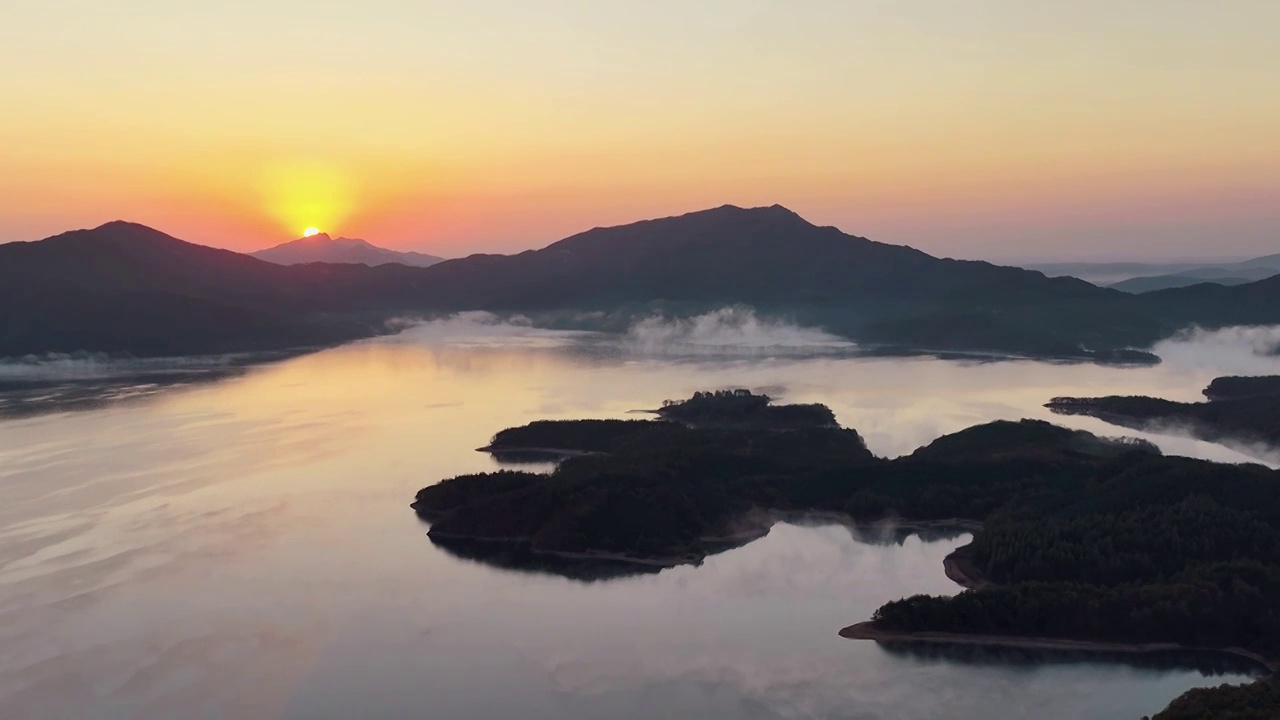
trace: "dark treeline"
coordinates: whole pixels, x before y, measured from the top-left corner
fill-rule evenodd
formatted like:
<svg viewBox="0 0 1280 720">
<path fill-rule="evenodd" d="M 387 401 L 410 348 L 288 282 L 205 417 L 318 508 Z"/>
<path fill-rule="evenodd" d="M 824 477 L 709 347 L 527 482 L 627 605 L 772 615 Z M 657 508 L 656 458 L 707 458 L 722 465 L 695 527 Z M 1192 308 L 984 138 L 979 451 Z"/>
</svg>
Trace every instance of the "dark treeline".
<svg viewBox="0 0 1280 720">
<path fill-rule="evenodd" d="M 489 449 L 494 451 L 516 449 L 542 448 L 591 452 L 608 452 L 621 442 L 638 434 L 652 432 L 654 423 L 649 421 L 631 420 L 547 421 L 534 422 L 524 426 L 502 430 L 491 439 Z"/>
<path fill-rule="evenodd" d="M 640 442 L 650 446 L 673 441 L 686 443 L 695 436 L 683 432 L 685 425 L 706 429 L 771 429 L 838 428 L 834 415 L 826 406 L 818 404 L 772 406 L 769 396 L 740 389 L 697 393 L 686 401 L 665 401 L 656 414 L 668 422 L 637 420 L 588 420 L 536 421 L 524 426 L 504 429 L 492 437 L 488 450 L 541 449 L 571 450 L 582 452 L 623 452 L 627 445 Z"/>
<path fill-rule="evenodd" d="M 1213 441 L 1233 439 L 1280 445 L 1280 376 L 1216 378 L 1204 392 L 1209 402 L 1186 403 L 1142 396 L 1112 396 L 1093 398 L 1056 397 L 1047 406 L 1059 413 L 1088 415 L 1127 427 L 1142 427 L 1154 423 L 1184 426 L 1200 438 Z"/>
<path fill-rule="evenodd" d="M 1255 397 L 1267 395 L 1280 395 L 1280 376 L 1228 376 L 1215 378 L 1203 392 L 1210 401 Z"/>
<path fill-rule="evenodd" d="M 1280 503 L 1276 496 L 1277 473 L 1258 466 L 1227 466 L 1181 458 L 1128 456 L 1098 466 L 1084 483 L 1045 483 L 1034 493 L 993 513 L 967 553 L 971 564 L 996 585 L 948 598 L 919 596 L 891 602 L 879 609 L 873 619 L 879 628 L 905 632 L 945 632 L 1141 643 L 1175 643 L 1192 647 L 1242 648 L 1272 659 L 1280 656 Z M 1193 704 L 1168 718 L 1218 718 L 1230 715 L 1192 713 Z M 1280 704 L 1271 703 L 1267 714 L 1238 717 L 1280 717 Z M 1230 706 L 1232 691 L 1224 690 L 1214 697 Z"/>
<path fill-rule="evenodd" d="M 578 421 L 539 424 L 534 435 L 549 447 L 607 453 L 568 458 L 550 475 L 503 472 L 460 476 L 420 490 L 414 505 L 421 516 L 433 520 L 432 538 L 519 539 L 536 551 L 551 553 L 607 553 L 675 562 L 697 561 L 718 540 L 763 527 L 750 516 L 780 480 L 826 468 L 847 468 L 875 460 L 858 434 L 850 430 L 819 428 L 786 431 L 734 428 L 695 428 L 664 421 Z"/>
<path fill-rule="evenodd" d="M 1216 688 L 1194 689 L 1174 700 L 1168 708 L 1154 716 L 1151 720 L 1276 720 L 1280 715 L 1280 680 L 1272 678 L 1243 686 L 1222 685 Z"/>
<path fill-rule="evenodd" d="M 515 541 L 532 554 L 602 554 L 671 563 L 696 562 L 728 539 L 741 539 L 768 529 L 766 510 L 839 512 L 862 521 L 894 516 L 920 520 L 970 519 L 985 522 L 965 556 L 970 566 L 994 584 L 950 598 L 916 597 L 886 603 L 872 618 L 882 631 L 968 633 L 1247 649 L 1268 658 L 1280 658 L 1280 474 L 1266 468 L 1166 457 L 1148 443 L 1106 439 L 1039 421 L 987 423 L 940 439 L 895 461 L 874 458 L 857 432 L 827 426 L 781 429 L 738 424 L 710 427 L 663 421 L 536 423 L 527 430 L 549 447 L 596 451 L 564 461 L 552 474 L 492 473 L 457 477 L 419 491 L 414 507 L 433 523 L 430 534 L 437 542 L 489 540 Z M 723 394 L 710 399 L 759 406 L 758 396 Z"/>
<path fill-rule="evenodd" d="M 737 426 L 782 429 L 810 427 L 833 427 L 837 425 L 834 414 L 823 404 L 809 404 L 771 405 L 771 399 L 766 395 L 753 393 L 744 389 L 695 393 L 690 399 L 679 401 L 666 401 L 658 412 L 661 417 L 693 425 L 704 426 Z"/>
</svg>

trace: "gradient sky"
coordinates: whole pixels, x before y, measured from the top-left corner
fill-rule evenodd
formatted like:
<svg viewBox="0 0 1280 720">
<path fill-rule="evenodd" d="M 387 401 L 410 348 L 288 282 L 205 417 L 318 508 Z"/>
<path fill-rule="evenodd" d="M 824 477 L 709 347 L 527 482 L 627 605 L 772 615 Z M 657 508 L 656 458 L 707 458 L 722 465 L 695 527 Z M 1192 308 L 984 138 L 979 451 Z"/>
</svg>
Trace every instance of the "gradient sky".
<svg viewBox="0 0 1280 720">
<path fill-rule="evenodd" d="M 1103 258 L 1227 258 L 1280 252 L 1280 4 L 1274 0 L 887 1 L 646 0 L 363 0 L 357 3 L 280 0 L 4 0 L 0 46 L 0 240 L 34 239 L 123 217 L 196 242 L 248 251 L 294 238 L 308 226 L 385 245 L 451 256 L 540 246 L 581 229 L 721 205 L 785 204 L 815 222 L 942 255 L 1007 260 Z"/>
</svg>

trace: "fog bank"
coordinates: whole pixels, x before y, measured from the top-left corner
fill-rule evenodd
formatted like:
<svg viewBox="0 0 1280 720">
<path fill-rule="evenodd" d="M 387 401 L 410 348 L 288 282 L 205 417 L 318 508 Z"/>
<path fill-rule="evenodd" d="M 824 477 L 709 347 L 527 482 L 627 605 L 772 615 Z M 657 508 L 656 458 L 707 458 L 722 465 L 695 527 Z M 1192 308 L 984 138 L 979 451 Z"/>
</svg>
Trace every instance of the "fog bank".
<svg viewBox="0 0 1280 720">
<path fill-rule="evenodd" d="M 802 354 L 847 352 L 856 349 L 854 343 L 821 330 L 798 325 L 784 320 L 760 317 L 750 307 L 727 307 L 688 318 L 648 317 L 633 323 L 621 342 L 626 349 L 645 355 L 680 354 Z"/>
<path fill-rule="evenodd" d="M 1239 326 L 1213 330 L 1190 328 L 1158 343 L 1152 349 L 1169 369 L 1181 372 L 1208 372 L 1216 376 L 1233 375 L 1259 375 L 1280 374 L 1280 326 Z"/>
</svg>

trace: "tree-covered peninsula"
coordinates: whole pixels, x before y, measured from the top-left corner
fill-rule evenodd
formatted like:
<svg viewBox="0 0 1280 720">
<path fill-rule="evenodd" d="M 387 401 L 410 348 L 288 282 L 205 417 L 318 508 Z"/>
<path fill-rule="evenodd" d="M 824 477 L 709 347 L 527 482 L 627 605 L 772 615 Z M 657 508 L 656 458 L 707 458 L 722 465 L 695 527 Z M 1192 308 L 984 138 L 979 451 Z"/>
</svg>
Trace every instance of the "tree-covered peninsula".
<svg viewBox="0 0 1280 720">
<path fill-rule="evenodd" d="M 1092 416 L 1123 427 L 1142 428 L 1151 426 L 1181 428 L 1202 439 L 1216 442 L 1259 443 L 1280 447 L 1280 376 L 1262 376 L 1258 377 L 1218 377 L 1203 391 L 1207 402 L 1179 402 L 1143 396 L 1111 396 L 1092 398 L 1058 397 L 1048 403 L 1047 407 L 1060 414 Z"/>
<path fill-rule="evenodd" d="M 605 558 L 659 566 L 698 562 L 707 555 L 766 533 L 779 512 L 819 512 L 867 522 L 892 517 L 914 521 L 974 523 L 975 540 L 948 559 L 948 574 L 972 588 L 953 597 L 913 597 L 888 602 L 867 622 L 846 628 L 844 635 L 894 642 L 1054 643 L 1134 652 L 1182 646 L 1234 651 L 1274 667 L 1280 652 L 1280 474 L 1262 466 L 1222 464 L 1163 455 L 1147 442 L 1104 438 L 1038 421 L 991 422 L 940 438 L 906 457 L 875 458 L 856 431 L 838 427 L 824 406 L 789 411 L 749 392 L 706 394 L 664 406 L 660 420 L 541 422 L 499 433 L 490 447 L 540 446 L 579 451 L 548 474 L 505 471 L 459 476 L 422 489 L 412 506 L 431 523 L 430 537 L 445 546 L 462 542 L 476 558 L 475 544 L 514 547 L 540 558 Z M 1263 703 L 1280 718 L 1269 684 L 1200 692 L 1178 700 L 1161 718 L 1218 717 L 1194 709 Z"/>
</svg>

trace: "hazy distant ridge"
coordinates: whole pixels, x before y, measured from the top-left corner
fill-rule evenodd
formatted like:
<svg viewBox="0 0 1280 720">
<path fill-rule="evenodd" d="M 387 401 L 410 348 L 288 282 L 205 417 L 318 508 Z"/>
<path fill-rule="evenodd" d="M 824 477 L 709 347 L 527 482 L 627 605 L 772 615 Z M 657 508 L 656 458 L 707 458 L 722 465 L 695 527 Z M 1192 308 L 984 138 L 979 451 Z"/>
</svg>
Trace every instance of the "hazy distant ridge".
<svg viewBox="0 0 1280 720">
<path fill-rule="evenodd" d="M 426 267 L 442 262 L 443 258 L 411 251 L 394 251 L 376 246 L 362 239 L 332 238 L 327 233 L 320 233 L 309 237 L 305 237 L 252 253 L 252 257 L 283 265 L 291 265 L 317 262 L 355 264 L 374 266 L 393 263 L 419 267 Z"/>
<path fill-rule="evenodd" d="M 1122 263 L 1058 263 L 1027 266 L 1053 277 L 1066 276 L 1077 277 L 1096 284 L 1135 294 L 1207 283 L 1222 285 L 1238 285 L 1265 279 L 1280 274 L 1280 253 L 1238 262 L 1191 264 Z"/>
</svg>

